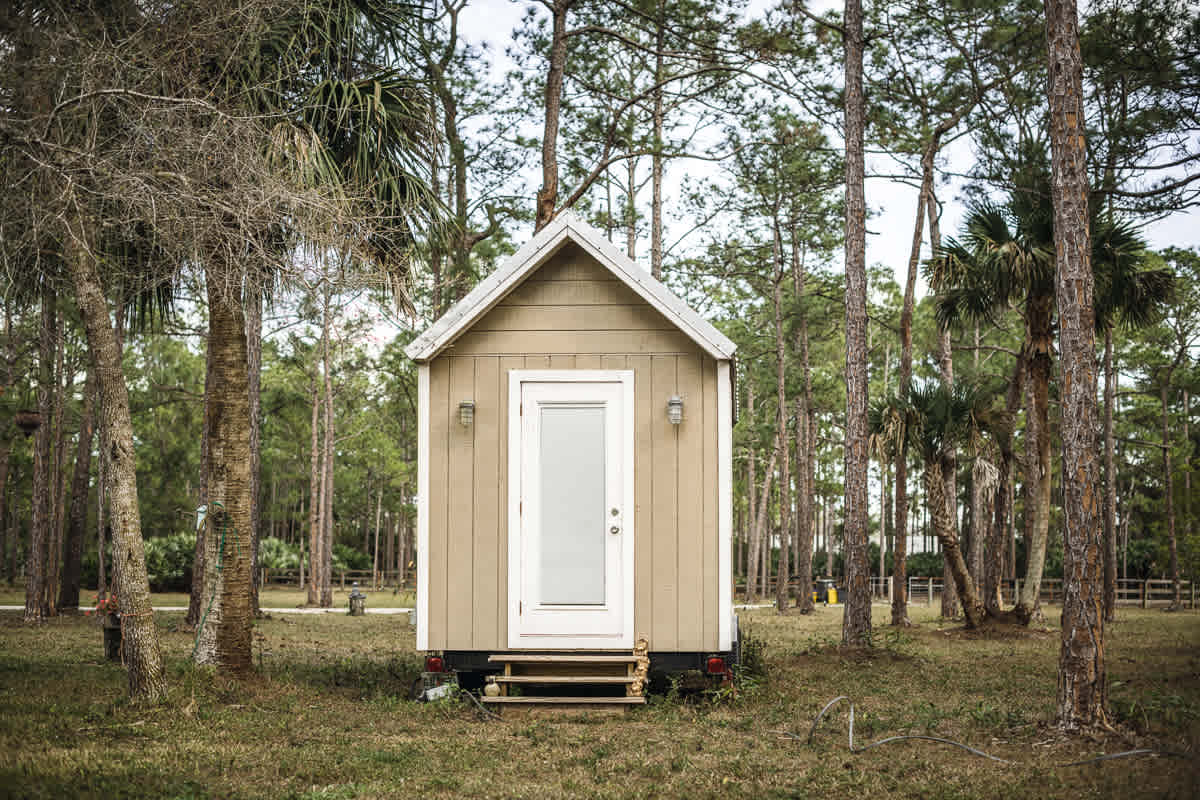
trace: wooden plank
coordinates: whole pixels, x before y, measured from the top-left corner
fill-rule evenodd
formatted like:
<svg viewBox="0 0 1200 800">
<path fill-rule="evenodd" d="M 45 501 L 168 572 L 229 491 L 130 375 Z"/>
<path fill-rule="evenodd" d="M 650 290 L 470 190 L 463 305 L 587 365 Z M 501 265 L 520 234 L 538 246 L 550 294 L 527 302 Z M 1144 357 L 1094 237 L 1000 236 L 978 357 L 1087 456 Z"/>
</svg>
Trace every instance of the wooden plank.
<svg viewBox="0 0 1200 800">
<path fill-rule="evenodd" d="M 632 682 L 634 678 L 626 676 L 582 675 L 575 676 L 559 675 L 522 675 L 518 676 L 497 676 L 495 680 L 499 683 L 519 683 L 540 685 L 557 684 L 624 684 Z"/>
<path fill-rule="evenodd" d="M 607 331 L 620 330 L 672 330 L 676 327 L 660 313 L 646 303 L 635 305 L 581 305 L 500 306 L 487 313 L 473 328 L 474 331 L 562 330 L 586 331 L 591 330 Z"/>
<path fill-rule="evenodd" d="M 594 354 L 584 354 L 575 356 L 575 369 L 602 369 L 602 356 Z"/>
<path fill-rule="evenodd" d="M 582 306 L 635 305 L 646 302 L 624 283 L 616 279 L 559 281 L 539 281 L 530 279 L 517 286 L 499 303 L 497 307 L 514 306 L 577 305 Z"/>
<path fill-rule="evenodd" d="M 705 414 L 701 355 L 691 357 L 678 357 L 676 369 L 676 390 L 683 401 L 683 422 L 676 427 L 678 520 L 676 545 L 678 577 L 677 582 L 677 605 L 678 649 L 685 651 L 703 650 L 704 596 L 709 587 L 705 586 L 703 570 L 704 452 L 705 429 L 714 423 Z"/>
<path fill-rule="evenodd" d="M 439 356 L 430 363 L 430 409 L 429 413 L 430 435 L 429 451 L 430 475 L 429 487 L 428 620 L 429 630 L 428 647 L 439 650 L 446 648 L 447 600 L 446 572 L 448 559 L 447 529 L 450 500 L 447 490 L 448 486 L 449 440 L 451 418 L 449 408 L 449 358 Z"/>
<path fill-rule="evenodd" d="M 575 369 L 576 356 L 573 354 L 559 354 L 550 356 L 550 369 L 561 370 Z"/>
<path fill-rule="evenodd" d="M 499 553 L 499 521 L 505 514 L 505 506 L 497 478 L 507 465 L 499 459 L 501 431 L 506 430 L 506 420 L 500 417 L 499 386 L 499 359 L 494 357 L 475 358 L 474 377 L 474 456 L 473 469 L 475 510 L 473 515 L 474 549 L 472 560 L 473 614 L 472 639 L 474 648 L 484 650 L 500 646 L 495 608 L 499 606 L 499 577 L 495 568 Z"/>
<path fill-rule="evenodd" d="M 627 655 L 582 655 L 560 654 L 490 654 L 489 663 L 507 663 L 511 664 L 538 663 L 589 664 L 620 664 L 636 662 L 637 657 L 631 654 Z"/>
<path fill-rule="evenodd" d="M 702 649 L 719 649 L 719 583 L 722 579 L 719 573 L 719 516 L 718 493 L 719 489 L 718 434 L 718 376 L 716 360 L 704 355 L 704 383 L 703 394 L 705 425 L 703 463 L 704 467 L 702 556 L 704 616 L 704 632 Z"/>
<path fill-rule="evenodd" d="M 651 575 L 653 586 L 653 649 L 672 652 L 679 649 L 678 608 L 678 516 L 677 480 L 678 458 L 678 428 L 667 420 L 666 405 L 669 398 L 677 392 L 676 374 L 677 360 L 675 356 L 654 356 L 651 361 L 651 387 L 648 414 L 651 426 L 652 528 L 653 534 Z"/>
<path fill-rule="evenodd" d="M 634 469 L 635 488 L 634 533 L 634 639 L 646 636 L 652 649 L 658 649 L 653 635 L 653 547 L 654 533 L 652 525 L 653 489 L 651 451 L 652 440 L 651 409 L 651 366 L 649 356 L 630 356 L 625 358 L 626 366 L 634 371 L 635 418 Z M 605 360 L 615 359 L 620 357 L 606 356 Z"/>
<path fill-rule="evenodd" d="M 497 574 L 497 605 L 495 611 L 497 622 L 497 641 L 487 649 L 508 647 L 508 606 L 509 598 L 508 549 L 510 540 L 507 509 L 508 495 L 508 399 L 509 371 L 525 369 L 525 358 L 521 356 L 502 357 L 499 362 L 498 389 L 499 406 L 498 489 L 501 507 L 498 517 L 498 545 L 496 562 L 494 568 Z"/>
<path fill-rule="evenodd" d="M 474 505 L 473 500 L 474 478 L 474 437 L 478 429 L 476 425 L 464 426 L 460 423 L 458 406 L 461 401 L 473 399 L 475 358 L 450 357 L 449 362 L 449 451 L 447 481 L 448 498 L 446 586 L 447 598 L 447 649 L 471 649 L 472 641 L 474 589 L 473 585 Z"/>
<path fill-rule="evenodd" d="M 509 697 L 485 697 L 479 698 L 485 703 L 508 704 L 551 705 L 574 705 L 578 706 L 599 705 L 638 705 L 646 702 L 644 697 L 558 697 L 549 696 L 541 697 L 531 696 Z"/>
<path fill-rule="evenodd" d="M 673 330 L 615 331 L 469 331 L 451 345 L 448 352 L 456 356 L 495 354 L 545 354 L 614 353 L 693 354 L 699 352 L 698 348 L 682 331 Z"/>
</svg>

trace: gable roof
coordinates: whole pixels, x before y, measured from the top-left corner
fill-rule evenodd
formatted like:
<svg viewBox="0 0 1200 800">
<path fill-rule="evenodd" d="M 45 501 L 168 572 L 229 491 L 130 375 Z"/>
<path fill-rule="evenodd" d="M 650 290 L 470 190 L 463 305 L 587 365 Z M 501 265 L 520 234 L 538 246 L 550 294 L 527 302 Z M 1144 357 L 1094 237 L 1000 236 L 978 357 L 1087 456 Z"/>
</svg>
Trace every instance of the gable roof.
<svg viewBox="0 0 1200 800">
<path fill-rule="evenodd" d="M 503 299 L 507 294 L 541 266 L 568 241 L 574 242 L 616 277 L 674 324 L 708 354 L 719 360 L 731 359 L 737 346 L 672 292 L 604 238 L 599 231 L 581 220 L 569 211 L 565 211 L 539 232 L 499 268 L 481 282 L 411 343 L 404 351 L 410 359 L 419 362 L 431 360 Z"/>
</svg>

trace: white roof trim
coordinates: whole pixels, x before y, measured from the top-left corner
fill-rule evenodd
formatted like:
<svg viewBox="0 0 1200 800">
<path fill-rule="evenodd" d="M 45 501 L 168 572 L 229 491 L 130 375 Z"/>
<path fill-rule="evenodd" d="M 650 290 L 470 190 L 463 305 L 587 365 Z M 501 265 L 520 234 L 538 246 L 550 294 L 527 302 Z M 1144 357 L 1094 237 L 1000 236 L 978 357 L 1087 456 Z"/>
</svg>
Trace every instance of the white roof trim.
<svg viewBox="0 0 1200 800">
<path fill-rule="evenodd" d="M 583 222 L 570 211 L 565 211 L 554 220 L 412 342 L 404 351 L 412 361 L 424 362 L 433 358 L 491 309 L 522 281 L 538 268 L 569 239 L 580 246 L 649 304 L 665 316 L 710 355 L 719 360 L 732 359 L 736 345 L 667 288 L 605 239 L 598 230 Z"/>
</svg>

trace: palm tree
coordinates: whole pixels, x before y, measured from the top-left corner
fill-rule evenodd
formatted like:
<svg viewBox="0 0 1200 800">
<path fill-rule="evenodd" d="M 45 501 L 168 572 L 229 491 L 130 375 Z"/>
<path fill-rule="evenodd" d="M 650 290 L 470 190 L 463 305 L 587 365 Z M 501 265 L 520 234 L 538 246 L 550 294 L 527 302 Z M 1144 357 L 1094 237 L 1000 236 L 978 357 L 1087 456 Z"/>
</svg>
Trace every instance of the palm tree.
<svg viewBox="0 0 1200 800">
<path fill-rule="evenodd" d="M 909 389 L 908 404 L 914 425 L 910 426 L 911 440 L 918 448 L 924 465 L 923 481 L 928 508 L 948 568 L 953 576 L 959 601 L 969 628 L 979 628 L 988 613 L 981 601 L 962 552 L 958 534 L 945 499 L 945 472 L 948 456 L 964 443 L 971 442 L 978 448 L 978 441 L 986 425 L 987 405 L 982 393 L 961 384 L 949 388 L 939 382 L 925 385 L 915 384 Z"/>
<path fill-rule="evenodd" d="M 210 512 L 205 548 L 205 568 L 203 602 L 207 604 L 195 653 L 196 660 L 234 670 L 250 667 L 251 529 L 250 421 L 249 417 L 246 326 L 243 285 L 273 287 L 293 247 L 305 246 L 319 258 L 334 258 L 340 267 L 369 264 L 387 277 L 386 287 L 402 301 L 408 250 L 417 232 L 428 193 L 420 176 L 426 165 L 427 121 L 420 92 L 401 71 L 378 66 L 397 46 L 408 22 L 404 8 L 370 0 L 326 0 L 317 7 L 279 19 L 261 41 L 257 57 L 248 60 L 236 74 L 237 87 L 245 91 L 253 110 L 279 118 L 272 142 L 272 157 L 304 182 L 354 199 L 370 233 L 335 254 L 281 231 L 276 241 L 276 266 L 257 273 L 237 259 L 211 259 L 205 266 L 210 308 L 209 358 L 213 383 L 209 390 L 208 493 Z M 331 541 L 321 547 L 327 560 Z"/>
<path fill-rule="evenodd" d="M 1019 379 L 1026 376 L 1030 383 L 1031 407 L 1025 434 L 1037 459 L 1030 459 L 1027 483 L 1034 488 L 1034 502 L 1026 520 L 1027 563 L 1025 580 L 1015 613 L 1026 623 L 1032 616 L 1039 594 L 1048 532 L 1051 479 L 1049 420 L 1049 386 L 1052 369 L 1053 329 L 1055 302 L 1052 217 L 1045 194 L 1016 190 L 1005 207 L 985 202 L 971 205 L 961 239 L 953 240 L 926 266 L 926 277 L 939 296 L 935 312 L 943 325 L 994 319 L 1016 305 L 1024 322 L 1023 340 L 1005 408 L 1009 419 L 1015 418 L 1021 394 Z M 1009 475 L 1012 455 L 1011 429 L 1007 441 L 1001 443 L 1001 477 Z"/>
</svg>

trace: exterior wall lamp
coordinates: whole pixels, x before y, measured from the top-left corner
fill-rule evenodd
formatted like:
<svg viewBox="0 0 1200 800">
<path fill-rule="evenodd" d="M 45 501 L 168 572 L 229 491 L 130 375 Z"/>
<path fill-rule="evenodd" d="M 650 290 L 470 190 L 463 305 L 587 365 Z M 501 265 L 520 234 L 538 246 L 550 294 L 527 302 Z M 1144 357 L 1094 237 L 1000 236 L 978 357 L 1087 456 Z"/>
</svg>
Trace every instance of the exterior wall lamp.
<svg viewBox="0 0 1200 800">
<path fill-rule="evenodd" d="M 678 395 L 674 395 L 668 400 L 667 407 L 667 415 L 669 422 L 673 425 L 679 425 L 683 417 L 683 401 Z"/>
<path fill-rule="evenodd" d="M 471 400 L 465 400 L 459 403 L 459 422 L 465 427 L 470 427 L 473 422 L 475 403 Z"/>
</svg>

